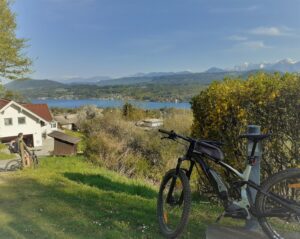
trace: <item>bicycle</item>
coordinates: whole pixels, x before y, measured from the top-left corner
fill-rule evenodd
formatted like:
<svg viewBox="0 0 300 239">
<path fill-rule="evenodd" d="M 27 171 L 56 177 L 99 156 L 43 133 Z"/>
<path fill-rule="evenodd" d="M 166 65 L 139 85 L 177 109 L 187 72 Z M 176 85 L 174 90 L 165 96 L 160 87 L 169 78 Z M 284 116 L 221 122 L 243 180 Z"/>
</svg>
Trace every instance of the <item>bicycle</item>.
<svg viewBox="0 0 300 239">
<path fill-rule="evenodd" d="M 42 151 L 39 149 L 32 149 L 30 150 L 31 152 L 31 158 L 33 163 L 33 167 L 36 168 L 37 168 L 39 164 L 39 160 L 35 152 L 38 151 Z"/>
<path fill-rule="evenodd" d="M 223 217 L 228 217 L 242 219 L 256 218 L 267 236 L 274 239 L 300 239 L 300 169 L 288 169 L 275 174 L 260 185 L 258 185 L 249 179 L 252 167 L 255 165 L 257 159 L 255 155 L 256 146 L 261 141 L 269 137 L 270 134 L 257 135 L 245 134 L 239 137 L 251 140 L 253 143 L 251 154 L 248 158 L 248 162 L 243 174 L 228 164 L 224 162 L 224 154 L 220 148 L 223 144 L 221 142 L 208 140 L 198 140 L 177 134 L 173 131 L 160 130 L 158 131 L 168 136 L 162 138 L 176 141 L 178 139 L 188 142 L 189 146 L 186 154 L 178 159 L 176 168 L 169 170 L 163 178 L 159 191 L 157 202 L 157 215 L 160 230 L 164 237 L 169 238 L 177 238 L 182 234 L 188 222 L 191 204 L 191 191 L 189 181 L 194 168 L 200 166 L 204 174 L 220 199 L 224 207 L 224 213 L 216 220 L 218 221 Z M 207 160 L 217 164 L 224 168 L 227 172 L 234 176 L 237 180 L 231 183 L 225 183 L 220 175 L 208 165 Z M 250 189 L 257 190 L 257 195 L 255 199 L 251 198 Z M 239 196 L 231 196 L 230 189 L 238 190 Z M 183 161 L 189 161 L 189 168 L 183 168 L 181 166 Z"/>
<path fill-rule="evenodd" d="M 4 171 L 14 171 L 23 169 L 23 164 L 21 158 L 20 159 L 16 159 L 9 161 L 6 165 L 5 164 Z M 33 168 L 37 168 L 39 163 L 39 161 L 37 155 L 36 156 L 35 152 L 40 150 L 33 149 L 29 150 L 31 151 L 30 157 L 32 161 L 33 167 Z"/>
</svg>

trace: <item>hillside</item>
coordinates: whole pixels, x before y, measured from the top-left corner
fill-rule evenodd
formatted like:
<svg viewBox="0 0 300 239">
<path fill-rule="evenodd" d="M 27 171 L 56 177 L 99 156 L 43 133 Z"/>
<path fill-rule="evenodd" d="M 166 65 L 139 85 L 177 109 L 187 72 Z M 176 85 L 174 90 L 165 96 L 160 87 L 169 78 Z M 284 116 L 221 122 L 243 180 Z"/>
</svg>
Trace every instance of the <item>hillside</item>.
<svg viewBox="0 0 300 239">
<path fill-rule="evenodd" d="M 35 170 L 31 169 L 9 174 L 0 174 L 0 199 L 1 203 L 0 214 L 0 238 L 28 238 L 32 239 L 49 238 L 63 239 L 68 238 L 78 239 L 97 238 L 111 239 L 116 238 L 145 238 L 161 238 L 156 220 L 156 200 L 157 192 L 156 188 L 140 180 L 131 180 L 117 174 L 101 168 L 96 168 L 92 165 L 85 162 L 83 158 L 70 157 L 58 158 L 43 158 L 40 168 Z M 214 221 L 220 211 L 217 207 L 206 203 L 201 204 L 194 201 L 189 225 L 184 238 L 203 238 L 205 227 Z M 225 223 L 232 223 L 225 218 Z"/>
<path fill-rule="evenodd" d="M 110 86 L 121 85 L 128 85 L 144 83 L 155 84 L 174 84 L 179 85 L 183 84 L 190 83 L 205 85 L 209 84 L 215 80 L 221 80 L 225 77 L 233 77 L 241 75 L 247 75 L 247 72 L 225 71 L 221 71 L 215 72 L 205 72 L 197 73 L 185 72 L 163 75 L 158 75 L 150 76 L 152 75 L 141 76 L 125 77 L 106 81 L 102 81 L 97 83 L 98 86 L 105 86 L 112 85 Z"/>
<path fill-rule="evenodd" d="M 13 81 L 5 85 L 6 88 L 10 90 L 24 91 L 27 90 L 36 90 L 46 88 L 59 88 L 64 86 L 64 84 L 51 80 L 35 80 L 29 79 L 27 80 L 19 80 Z"/>
<path fill-rule="evenodd" d="M 94 84 L 63 84 L 59 82 L 48 80 L 28 80 L 11 82 L 5 86 L 9 89 L 18 91 L 25 96 L 32 99 L 41 98 L 77 99 L 96 98 L 148 100 L 153 101 L 173 101 L 177 100 L 182 101 L 188 101 L 213 81 L 224 79 L 226 77 L 240 77 L 245 79 L 251 74 L 255 74 L 257 70 L 242 72 L 235 71 L 229 72 L 212 69 L 214 72 L 193 73 L 187 72 L 182 72 L 172 75 L 157 75 L 158 73 L 153 76 L 149 74 L 145 76 L 132 77 L 128 77 L 110 80 L 104 80 Z"/>
</svg>

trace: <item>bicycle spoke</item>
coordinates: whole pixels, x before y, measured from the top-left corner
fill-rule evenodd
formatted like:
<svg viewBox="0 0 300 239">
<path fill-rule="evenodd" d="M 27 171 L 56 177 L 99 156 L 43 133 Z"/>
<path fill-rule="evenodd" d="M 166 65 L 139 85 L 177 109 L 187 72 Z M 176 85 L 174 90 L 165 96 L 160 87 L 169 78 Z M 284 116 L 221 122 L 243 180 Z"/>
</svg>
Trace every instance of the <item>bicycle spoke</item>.
<svg viewBox="0 0 300 239">
<path fill-rule="evenodd" d="M 285 239 L 296 239 L 300 238 L 300 214 L 298 214 L 294 211 L 287 208 L 281 205 L 270 198 L 266 198 L 265 201 L 263 213 L 264 213 L 267 221 L 268 226 L 276 233 Z M 300 178 L 288 178 L 278 182 L 271 187 L 269 192 L 273 195 L 279 196 L 286 203 L 290 205 L 295 205 L 296 207 L 300 205 Z"/>
</svg>

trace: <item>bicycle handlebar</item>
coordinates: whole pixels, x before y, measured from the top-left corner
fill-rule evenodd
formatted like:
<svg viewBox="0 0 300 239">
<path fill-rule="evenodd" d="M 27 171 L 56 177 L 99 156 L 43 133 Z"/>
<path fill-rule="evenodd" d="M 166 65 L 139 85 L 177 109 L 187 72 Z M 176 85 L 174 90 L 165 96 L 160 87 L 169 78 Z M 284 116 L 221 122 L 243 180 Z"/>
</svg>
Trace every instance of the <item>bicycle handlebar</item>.
<svg viewBox="0 0 300 239">
<path fill-rule="evenodd" d="M 166 138 L 174 140 L 177 138 L 179 138 L 191 143 L 192 142 L 196 141 L 191 138 L 180 135 L 176 133 L 172 130 L 173 131 L 169 131 L 162 129 L 157 130 L 161 133 L 166 134 L 169 136 Z"/>
<path fill-rule="evenodd" d="M 158 131 L 165 134 L 169 134 L 170 135 L 171 134 L 175 132 L 173 131 L 168 131 L 163 129 L 159 129 Z"/>
</svg>

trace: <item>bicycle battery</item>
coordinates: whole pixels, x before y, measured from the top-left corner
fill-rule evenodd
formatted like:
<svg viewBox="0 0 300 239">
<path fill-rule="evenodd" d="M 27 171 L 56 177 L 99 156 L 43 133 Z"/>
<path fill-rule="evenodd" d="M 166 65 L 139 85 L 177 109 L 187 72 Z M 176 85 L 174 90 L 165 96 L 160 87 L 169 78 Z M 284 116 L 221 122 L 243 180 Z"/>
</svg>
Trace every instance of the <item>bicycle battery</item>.
<svg viewBox="0 0 300 239">
<path fill-rule="evenodd" d="M 229 199 L 228 190 L 226 186 L 222 180 L 219 174 L 215 171 L 211 169 L 209 169 L 209 174 L 210 174 L 213 181 L 213 185 L 214 185 L 217 191 L 217 192 L 222 200 L 227 202 Z"/>
</svg>

